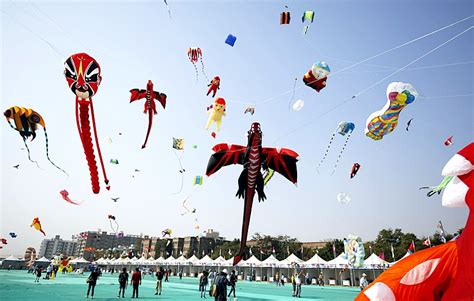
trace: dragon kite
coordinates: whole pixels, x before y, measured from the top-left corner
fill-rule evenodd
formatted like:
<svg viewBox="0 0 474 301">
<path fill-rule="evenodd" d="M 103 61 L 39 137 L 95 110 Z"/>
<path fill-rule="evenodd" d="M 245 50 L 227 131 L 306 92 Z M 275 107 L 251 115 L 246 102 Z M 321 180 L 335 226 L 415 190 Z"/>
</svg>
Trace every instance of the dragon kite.
<svg viewBox="0 0 474 301">
<path fill-rule="evenodd" d="M 140 89 L 134 89 L 130 90 L 131 94 L 130 103 L 137 100 L 142 99 L 146 100 L 144 108 L 144 113 L 148 113 L 149 120 L 148 121 L 148 128 L 146 136 L 145 141 L 142 146 L 142 149 L 146 147 L 146 145 L 151 129 L 152 125 L 153 115 L 157 115 L 156 105 L 154 100 L 159 101 L 165 110 L 167 96 L 164 94 L 153 90 L 153 84 L 151 80 L 148 80 L 146 90 Z"/>
<path fill-rule="evenodd" d="M 110 190 L 109 182 L 106 173 L 101 153 L 99 143 L 95 121 L 92 97 L 95 95 L 101 82 L 101 69 L 97 61 L 86 53 L 72 54 L 66 61 L 64 73 L 69 87 L 76 96 L 76 120 L 77 126 L 88 164 L 91 178 L 92 189 L 93 193 L 98 194 L 100 190 L 98 171 L 97 164 L 94 153 L 89 116 L 89 107 L 94 132 L 95 142 L 97 149 L 107 190 Z"/>
<path fill-rule="evenodd" d="M 244 168 L 238 180 L 238 190 L 236 196 L 244 198 L 244 208 L 240 250 L 234 258 L 233 266 L 240 261 L 245 250 L 250 221 L 251 213 L 255 192 L 257 192 L 259 201 L 263 201 L 267 198 L 264 192 L 264 179 L 260 169 L 266 170 L 271 169 L 279 173 L 296 185 L 297 179 L 297 168 L 298 154 L 292 150 L 283 148 L 281 149 L 262 147 L 262 132 L 259 123 L 254 122 L 248 132 L 248 142 L 247 146 L 222 144 L 218 144 L 213 147 L 214 154 L 211 157 L 208 163 L 206 174 L 208 177 L 218 171 L 221 167 L 233 164 L 241 164 Z"/>
</svg>

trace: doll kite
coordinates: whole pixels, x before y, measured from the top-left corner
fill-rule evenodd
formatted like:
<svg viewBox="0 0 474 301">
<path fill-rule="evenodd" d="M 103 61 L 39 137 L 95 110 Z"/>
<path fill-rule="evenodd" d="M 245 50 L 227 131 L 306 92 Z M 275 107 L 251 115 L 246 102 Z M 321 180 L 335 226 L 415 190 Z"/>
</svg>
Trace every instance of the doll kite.
<svg viewBox="0 0 474 301">
<path fill-rule="evenodd" d="M 398 123 L 399 115 L 406 106 L 414 101 L 418 94 L 411 84 L 400 82 L 394 82 L 388 85 L 386 93 L 388 99 L 386 104 L 382 109 L 371 114 L 367 119 L 365 132 L 366 136 L 375 140 L 381 140 L 386 135 L 391 133 L 396 127 Z"/>
<path fill-rule="evenodd" d="M 36 137 L 36 132 L 38 124 L 42 126 L 44 131 L 45 136 L 46 156 L 49 162 L 68 176 L 67 172 L 62 169 L 58 166 L 50 159 L 49 154 L 49 146 L 48 137 L 45 125 L 45 121 L 41 115 L 32 109 L 22 107 L 14 106 L 7 109 L 4 114 L 9 125 L 14 129 L 18 131 L 23 140 L 26 149 L 28 153 L 28 159 L 38 165 L 36 161 L 31 160 L 29 147 L 26 142 L 30 136 L 32 142 Z M 13 124 L 10 122 L 13 121 Z"/>
<path fill-rule="evenodd" d="M 220 78 L 219 76 L 215 76 L 208 85 L 209 88 L 207 94 L 205 95 L 209 95 L 212 91 L 213 92 L 212 97 L 216 97 L 215 96 L 217 92 L 220 88 Z"/>
<path fill-rule="evenodd" d="M 196 75 L 196 83 L 198 80 L 198 72 L 196 64 L 198 61 L 199 60 L 201 62 L 202 72 L 207 80 L 207 76 L 205 72 L 204 65 L 202 57 L 202 52 L 200 48 L 198 47 L 190 47 L 192 48 L 188 48 L 188 52 L 187 52 L 189 60 L 193 65 L 195 69 Z"/>
<path fill-rule="evenodd" d="M 326 87 L 327 76 L 328 77 L 330 73 L 330 69 L 327 63 L 325 62 L 316 62 L 308 72 L 304 75 L 303 80 L 305 84 L 318 92 L 324 88 Z"/>
<path fill-rule="evenodd" d="M 226 102 L 224 98 L 217 98 L 214 100 L 214 104 L 207 108 L 209 116 L 206 126 L 206 130 L 208 130 L 212 123 L 215 122 L 217 131 L 220 131 L 220 127 L 222 122 L 222 117 L 226 116 Z"/>
<path fill-rule="evenodd" d="M 354 123 L 350 122 L 340 122 L 338 126 L 337 130 L 334 132 L 326 149 L 325 153 L 323 157 L 319 163 L 317 169 L 319 169 L 319 168 L 326 158 L 328 154 L 333 141 L 336 134 L 337 133 L 343 136 L 347 135 L 344 145 L 339 154 L 335 164 L 334 166 L 333 173 L 337 167 L 339 161 L 345 149 L 353 131 L 355 127 Z"/>
<path fill-rule="evenodd" d="M 100 191 L 99 178 L 97 164 L 94 153 L 89 115 L 89 108 L 93 128 L 95 141 L 104 179 L 108 191 L 110 188 L 101 153 L 97 132 L 92 98 L 96 93 L 101 82 L 101 69 L 97 61 L 86 53 L 79 53 L 72 55 L 66 60 L 64 74 L 70 89 L 76 96 L 76 121 L 79 133 L 88 164 L 91 178 L 92 191 L 97 195 Z"/>
<path fill-rule="evenodd" d="M 443 176 L 453 176 L 452 181 L 446 186 L 442 198 L 442 205 L 448 207 L 463 207 L 467 206 L 469 211 L 467 221 L 463 231 L 459 237 L 446 243 L 419 251 L 399 261 L 379 276 L 363 291 L 354 299 L 358 301 L 372 300 L 385 300 L 389 301 L 402 300 L 474 300 L 474 262 L 471 257 L 474 252 L 474 152 L 474 143 L 470 143 L 451 158 L 441 171 Z"/>
<path fill-rule="evenodd" d="M 262 132 L 259 123 L 254 122 L 248 132 L 248 141 L 247 146 L 238 145 L 218 144 L 213 147 L 214 154 L 211 157 L 208 163 L 206 174 L 208 176 L 212 175 L 222 167 L 233 164 L 241 164 L 244 168 L 238 180 L 238 189 L 236 196 L 244 199 L 244 208 L 240 250 L 238 254 L 234 257 L 233 265 L 236 265 L 241 259 L 245 250 L 254 196 L 257 191 L 259 201 L 263 201 L 267 198 L 264 192 L 264 179 L 260 169 L 265 170 L 269 168 L 281 174 L 291 182 L 296 184 L 297 180 L 297 168 L 298 154 L 292 150 L 283 148 L 281 149 L 262 147 Z"/>
<path fill-rule="evenodd" d="M 130 90 L 131 94 L 130 103 L 137 100 L 145 99 L 144 113 L 147 114 L 148 112 L 148 127 L 146 136 L 145 141 L 142 146 L 142 149 L 146 147 L 146 145 L 151 129 L 152 125 L 153 115 L 157 115 L 155 100 L 159 101 L 165 110 L 167 96 L 164 94 L 153 90 L 153 84 L 151 80 L 148 80 L 146 90 L 142 89 L 134 89 Z"/>
<path fill-rule="evenodd" d="M 30 226 L 30 227 L 34 227 L 35 229 L 39 231 L 45 236 L 46 236 L 45 232 L 43 230 L 40 222 L 38 217 L 35 217 L 32 222 Z"/>
</svg>

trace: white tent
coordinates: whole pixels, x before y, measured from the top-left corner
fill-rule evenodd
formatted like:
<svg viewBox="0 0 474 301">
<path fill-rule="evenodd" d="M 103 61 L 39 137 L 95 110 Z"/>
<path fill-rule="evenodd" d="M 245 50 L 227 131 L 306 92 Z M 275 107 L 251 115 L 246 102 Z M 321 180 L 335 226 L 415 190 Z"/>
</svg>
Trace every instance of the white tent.
<svg viewBox="0 0 474 301">
<path fill-rule="evenodd" d="M 263 261 L 262 260 L 261 266 L 263 267 L 267 267 L 278 266 L 280 263 L 280 261 L 272 255 L 270 255 L 270 256 Z"/>
<path fill-rule="evenodd" d="M 261 261 L 254 255 L 253 254 L 250 258 L 244 261 L 239 262 L 237 265 L 238 266 L 249 267 L 251 266 L 256 267 L 260 267 Z"/>
<path fill-rule="evenodd" d="M 212 265 L 213 261 L 208 255 L 206 255 L 198 261 L 193 264 L 199 265 L 206 266 Z"/>
<path fill-rule="evenodd" d="M 199 257 L 198 259 L 195 255 L 192 255 L 188 260 L 188 262 L 192 265 L 199 261 Z"/>
<path fill-rule="evenodd" d="M 232 257 L 227 260 L 226 261 L 225 266 L 229 266 L 229 267 L 233 266 L 234 257 Z"/>
<path fill-rule="evenodd" d="M 322 265 L 324 265 L 328 262 L 323 259 L 316 253 L 314 256 L 305 262 L 304 261 L 303 266 L 308 267 L 318 267 Z"/>
<path fill-rule="evenodd" d="M 101 258 L 93 263 L 96 263 L 94 264 L 101 265 L 105 265 L 109 264 L 109 260 L 105 258 Z"/>
<path fill-rule="evenodd" d="M 169 257 L 164 260 L 163 259 L 163 264 L 171 265 L 174 264 L 174 263 L 176 259 L 174 257 L 170 256 Z"/>
<path fill-rule="evenodd" d="M 130 259 L 130 262 L 133 264 L 137 264 L 138 258 L 136 257 L 134 257 Z"/>
<path fill-rule="evenodd" d="M 148 265 L 154 265 L 156 264 L 156 260 L 152 257 L 150 257 L 146 260 L 145 264 Z"/>
<path fill-rule="evenodd" d="M 134 265 L 146 265 L 148 260 L 143 256 L 133 262 Z"/>
<path fill-rule="evenodd" d="M 43 256 L 43 257 L 34 261 L 37 263 L 49 263 L 52 261 Z"/>
<path fill-rule="evenodd" d="M 10 255 L 10 256 L 2 260 L 5 261 L 13 261 L 17 262 L 24 261 L 24 259 L 20 259 L 15 257 L 12 255 Z"/>
<path fill-rule="evenodd" d="M 295 263 L 299 264 L 303 264 L 301 263 L 305 262 L 292 253 L 288 257 L 281 261 L 280 260 L 279 266 L 282 267 L 288 267 Z"/>
<path fill-rule="evenodd" d="M 174 263 L 181 265 L 189 265 L 190 263 L 188 259 L 183 255 L 182 255 L 176 259 Z"/>
<path fill-rule="evenodd" d="M 162 256 L 161 256 L 155 260 L 155 264 L 160 265 L 161 263 L 162 265 L 165 260 Z"/>
<path fill-rule="evenodd" d="M 398 262 L 404 259 L 412 254 L 412 252 L 411 254 L 408 250 L 407 252 L 403 257 L 398 260 L 388 264 L 391 265 L 389 266 L 393 265 Z"/>
<path fill-rule="evenodd" d="M 344 258 L 344 253 L 342 253 L 334 259 L 331 260 L 326 263 L 326 265 L 331 266 L 342 267 L 347 265 L 348 264 L 348 260 Z"/>
<path fill-rule="evenodd" d="M 364 267 L 372 268 L 373 267 L 378 267 L 389 264 L 388 263 L 388 262 L 384 260 L 379 257 L 374 253 L 372 253 L 364 262 Z"/>
<path fill-rule="evenodd" d="M 220 266 L 225 265 L 226 263 L 226 261 L 224 257 L 220 256 L 213 261 L 213 265 Z"/>
<path fill-rule="evenodd" d="M 91 263 L 85 259 L 82 256 L 81 258 L 77 258 L 70 261 L 71 264 L 83 264 L 88 263 L 86 264 Z"/>
</svg>

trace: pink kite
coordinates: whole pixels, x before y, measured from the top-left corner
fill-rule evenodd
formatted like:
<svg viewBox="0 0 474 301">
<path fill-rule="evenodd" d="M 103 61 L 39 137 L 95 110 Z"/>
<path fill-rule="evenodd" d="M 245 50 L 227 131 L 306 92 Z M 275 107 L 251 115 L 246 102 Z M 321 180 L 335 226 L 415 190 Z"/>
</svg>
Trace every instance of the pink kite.
<svg viewBox="0 0 474 301">
<path fill-rule="evenodd" d="M 60 192 L 60 193 L 63 199 L 68 202 L 75 205 L 79 205 L 83 203 L 81 202 L 79 203 L 72 200 L 67 196 L 69 195 L 68 191 L 64 190 L 63 190 L 61 191 Z"/>
</svg>

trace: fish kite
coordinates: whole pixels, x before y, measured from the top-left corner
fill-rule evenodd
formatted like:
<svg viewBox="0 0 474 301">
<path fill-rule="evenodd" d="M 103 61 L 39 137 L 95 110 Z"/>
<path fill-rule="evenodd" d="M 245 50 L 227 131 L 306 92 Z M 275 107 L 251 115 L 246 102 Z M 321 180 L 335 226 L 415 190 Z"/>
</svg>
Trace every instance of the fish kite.
<svg viewBox="0 0 474 301">
<path fill-rule="evenodd" d="M 46 234 L 43 230 L 39 219 L 38 217 L 35 217 L 32 222 L 30 226 L 30 227 L 34 227 L 35 229 L 39 231 L 45 236 L 46 236 Z"/>
<path fill-rule="evenodd" d="M 58 166 L 50 159 L 49 154 L 49 142 L 45 122 L 42 116 L 38 113 L 31 109 L 22 107 L 14 106 L 7 109 L 4 113 L 4 115 L 10 127 L 19 132 L 20 136 L 22 137 L 25 147 L 28 153 L 28 159 L 34 163 L 38 166 L 37 162 L 32 160 L 30 156 L 30 152 L 29 148 L 27 144 L 27 139 L 31 137 L 32 142 L 36 137 L 36 132 L 38 125 L 42 126 L 44 131 L 45 137 L 46 156 L 49 162 L 68 176 L 67 172 Z M 19 168 L 19 165 L 16 165 L 15 168 Z"/>
<path fill-rule="evenodd" d="M 453 144 L 452 140 L 453 138 L 453 136 L 448 137 L 444 142 L 444 145 L 447 146 L 449 146 Z"/>
<path fill-rule="evenodd" d="M 202 50 L 198 47 L 190 47 L 192 48 L 188 48 L 187 54 L 190 61 L 193 65 L 195 69 L 196 77 L 196 83 L 198 80 L 198 70 L 196 64 L 199 60 L 201 62 L 202 72 L 206 78 L 207 80 L 207 76 L 205 72 L 204 65 L 202 57 Z"/>
<path fill-rule="evenodd" d="M 325 160 L 327 156 L 333 141 L 336 134 L 337 133 L 343 136 L 347 135 L 344 145 L 339 154 L 333 169 L 333 173 L 334 172 L 338 165 L 338 163 L 347 145 L 352 133 L 355 128 L 355 127 L 354 123 L 350 122 L 340 122 L 336 130 L 332 135 L 329 143 L 326 149 L 325 153 L 323 157 L 319 163 L 317 168 L 318 170 L 321 165 Z"/>
<path fill-rule="evenodd" d="M 384 136 L 389 134 L 396 128 L 401 111 L 408 105 L 415 101 L 415 99 L 418 95 L 418 93 L 411 84 L 400 82 L 393 82 L 388 85 L 386 93 L 388 99 L 386 104 L 382 109 L 371 114 L 367 119 L 365 132 L 366 136 L 375 140 L 381 140 Z"/>
<path fill-rule="evenodd" d="M 330 69 L 327 63 L 325 62 L 316 62 L 309 71 L 305 74 L 303 78 L 303 82 L 308 86 L 315 90 L 319 93 L 322 89 L 326 87 L 326 82 L 328 77 L 330 73 Z"/>
<path fill-rule="evenodd" d="M 439 185 L 432 187 L 424 186 L 426 187 L 421 187 L 418 189 L 430 189 L 430 190 L 427 194 L 428 197 L 430 197 L 436 194 L 438 194 L 439 195 L 446 187 L 451 181 L 453 178 L 453 176 L 446 176 Z"/>
<path fill-rule="evenodd" d="M 291 182 L 296 184 L 297 180 L 297 168 L 298 154 L 292 150 L 283 148 L 281 149 L 262 147 L 262 132 L 259 123 L 255 122 L 251 126 L 248 132 L 248 141 L 247 146 L 238 145 L 218 144 L 213 147 L 214 154 L 211 157 L 208 163 L 206 174 L 208 176 L 212 175 L 222 167 L 233 164 L 241 164 L 244 168 L 238 180 L 238 189 L 236 196 L 244 199 L 244 208 L 240 250 L 238 254 L 234 257 L 233 265 L 235 266 L 241 259 L 245 251 L 254 196 L 257 191 L 259 201 L 263 201 L 267 198 L 264 192 L 264 179 L 260 169 L 265 170 L 269 168 L 281 174 Z"/>
<path fill-rule="evenodd" d="M 73 201 L 73 200 L 69 198 L 69 194 L 67 190 L 62 190 L 61 189 L 60 194 L 64 200 L 72 204 L 77 205 L 83 204 L 82 203 L 81 201 L 80 203 Z"/>
<path fill-rule="evenodd" d="M 153 90 L 153 84 L 151 80 L 148 80 L 147 84 L 146 89 L 134 89 L 130 90 L 131 95 L 130 99 L 130 103 L 137 100 L 145 99 L 144 114 L 148 113 L 148 127 L 146 136 L 145 141 L 142 146 L 142 149 L 146 147 L 146 145 L 151 129 L 152 125 L 153 115 L 157 115 L 155 100 L 159 101 L 165 110 L 167 97 L 166 94 L 161 93 Z"/>
<path fill-rule="evenodd" d="M 356 175 L 358 172 L 360 168 L 360 164 L 358 163 L 354 163 L 351 170 L 350 177 L 351 179 L 356 176 Z"/>
<path fill-rule="evenodd" d="M 89 115 L 89 109 L 91 118 L 95 141 L 104 179 L 106 185 L 106 189 L 110 191 L 109 181 L 107 177 L 101 153 L 96 127 L 92 96 L 96 94 L 102 79 L 100 66 L 97 61 L 86 53 L 80 53 L 72 55 L 66 60 L 64 74 L 69 87 L 76 97 L 75 105 L 76 109 L 76 121 L 79 133 L 89 167 L 93 194 L 98 194 L 100 191 L 99 178 L 97 164 L 94 153 Z"/>
</svg>

